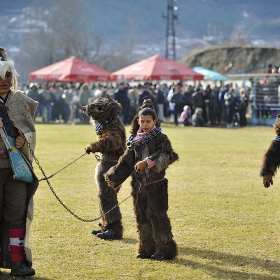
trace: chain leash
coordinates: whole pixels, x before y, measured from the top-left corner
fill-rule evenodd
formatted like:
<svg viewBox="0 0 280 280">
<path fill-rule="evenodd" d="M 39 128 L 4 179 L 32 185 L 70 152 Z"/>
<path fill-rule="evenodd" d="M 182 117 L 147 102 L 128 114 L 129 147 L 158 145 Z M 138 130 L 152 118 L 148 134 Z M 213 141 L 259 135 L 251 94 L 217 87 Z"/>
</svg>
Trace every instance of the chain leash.
<svg viewBox="0 0 280 280">
<path fill-rule="evenodd" d="M 86 153 L 86 152 L 67 165 L 61 169 L 59 170 L 55 173 L 47 177 L 46 176 L 42 168 L 39 163 L 38 159 L 35 156 L 32 150 L 32 153 L 31 153 L 33 157 L 35 161 L 39 167 L 44 176 L 44 178 L 41 178 L 39 181 L 39 182 L 43 180 L 47 180 L 51 178 L 57 174 L 58 173 L 62 171 L 72 164 L 76 162 L 77 160 L 81 158 L 88 153 Z M 30 151 L 31 152 L 31 149 L 29 149 Z"/>
<path fill-rule="evenodd" d="M 79 157 L 63 168 L 55 173 L 48 177 L 46 176 L 45 172 L 41 166 L 38 160 L 30 146 L 30 143 L 25 139 L 30 152 L 34 160 L 43 174 L 44 178 L 43 178 L 38 181 L 46 180 L 49 187 L 51 191 L 60 204 L 72 215 L 77 219 L 84 222 L 93 222 L 99 220 L 103 217 L 109 213 L 117 207 L 122 203 L 130 198 L 132 195 L 129 196 L 117 204 L 112 208 L 108 211 L 93 219 L 85 219 L 80 217 L 71 210 L 66 205 L 58 196 L 52 187 L 49 181 L 49 179 L 75 162 L 82 157 L 87 154 L 86 152 Z"/>
</svg>

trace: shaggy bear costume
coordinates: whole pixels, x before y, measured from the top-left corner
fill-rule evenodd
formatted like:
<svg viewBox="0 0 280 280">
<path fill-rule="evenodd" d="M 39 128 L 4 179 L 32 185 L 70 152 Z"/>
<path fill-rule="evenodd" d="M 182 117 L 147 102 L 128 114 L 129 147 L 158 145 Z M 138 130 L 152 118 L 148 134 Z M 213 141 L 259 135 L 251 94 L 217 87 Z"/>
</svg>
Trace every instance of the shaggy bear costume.
<svg viewBox="0 0 280 280">
<path fill-rule="evenodd" d="M 114 166 L 117 162 L 120 156 L 124 153 L 126 146 L 126 139 L 125 128 L 119 116 L 122 108 L 120 104 L 113 99 L 107 94 L 107 98 L 103 97 L 97 99 L 92 103 L 83 107 L 84 113 L 93 118 L 97 124 L 95 130 L 98 136 L 98 140 L 89 144 L 86 148 L 86 153 L 100 153 L 100 161 L 97 165 L 95 171 L 95 179 L 99 187 L 100 209 L 102 217 L 101 230 L 93 230 L 92 233 L 98 237 L 104 239 L 118 239 L 122 238 L 123 232 L 123 228 L 121 220 L 122 216 L 119 207 L 115 207 L 118 203 L 117 194 L 113 189 L 109 187 L 105 181 L 103 174 L 108 171 L 110 167 Z"/>
<path fill-rule="evenodd" d="M 264 187 L 268 188 L 271 185 L 273 185 L 273 179 L 272 181 L 273 176 L 275 176 L 277 170 L 280 165 L 280 114 L 278 114 L 276 123 L 274 124 L 274 128 L 276 135 L 275 139 L 272 141 L 268 149 L 265 154 L 264 154 L 262 167 L 260 172 L 260 176 L 263 177 L 263 183 Z"/>
<path fill-rule="evenodd" d="M 125 152 L 120 158 L 116 166 L 112 167 L 105 175 L 106 180 L 110 186 L 118 186 L 126 180 L 131 174 L 132 178 L 131 184 L 134 208 L 136 219 L 139 238 L 137 258 L 150 258 L 158 260 L 169 259 L 175 258 L 177 254 L 177 246 L 173 238 L 170 221 L 167 215 L 168 205 L 168 182 L 165 176 L 165 172 L 169 165 L 179 159 L 178 154 L 173 151 L 171 144 L 167 136 L 162 133 L 158 121 L 154 127 L 141 138 L 137 138 L 142 132 L 138 123 L 139 116 L 152 116 L 154 121 L 156 117 L 155 111 L 149 108 L 143 108 L 133 120 L 132 125 L 131 135 L 128 140 L 128 147 Z M 147 162 L 152 161 L 156 165 L 150 166 Z"/>
</svg>

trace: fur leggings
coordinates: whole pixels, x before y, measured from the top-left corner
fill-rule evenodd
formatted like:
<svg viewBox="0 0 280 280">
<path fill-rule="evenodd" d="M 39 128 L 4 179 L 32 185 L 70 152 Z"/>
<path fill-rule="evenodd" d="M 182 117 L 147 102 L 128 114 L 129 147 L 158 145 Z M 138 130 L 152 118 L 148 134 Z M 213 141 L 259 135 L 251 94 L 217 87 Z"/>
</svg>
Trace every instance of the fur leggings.
<svg viewBox="0 0 280 280">
<path fill-rule="evenodd" d="M 168 205 L 168 182 L 166 178 L 163 181 L 153 184 L 145 186 L 141 192 L 138 192 L 139 184 L 137 181 L 133 180 L 132 185 L 133 188 L 132 193 L 135 213 L 139 238 L 138 247 L 138 253 L 145 253 L 149 256 L 154 255 L 160 255 L 167 259 L 171 259 L 175 258 L 178 252 L 177 245 L 173 238 L 170 221 L 167 215 Z"/>
</svg>

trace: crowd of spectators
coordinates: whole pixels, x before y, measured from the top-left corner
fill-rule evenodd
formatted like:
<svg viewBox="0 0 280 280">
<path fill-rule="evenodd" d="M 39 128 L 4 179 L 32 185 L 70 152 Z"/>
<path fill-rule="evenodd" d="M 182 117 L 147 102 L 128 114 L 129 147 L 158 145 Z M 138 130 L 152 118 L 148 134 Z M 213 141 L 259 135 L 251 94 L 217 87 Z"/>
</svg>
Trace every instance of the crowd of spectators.
<svg viewBox="0 0 280 280">
<path fill-rule="evenodd" d="M 92 103 L 96 99 L 100 97 L 106 97 L 107 94 L 122 104 L 121 118 L 126 125 L 130 124 L 138 109 L 141 105 L 144 99 L 148 98 L 152 100 L 155 106 L 160 122 L 168 122 L 184 126 L 225 126 L 229 128 L 235 126 L 247 126 L 246 115 L 249 99 L 243 87 L 236 92 L 231 83 L 222 87 L 208 85 L 204 88 L 200 83 L 195 87 L 189 84 L 178 83 L 169 85 L 166 83 L 152 83 L 148 82 L 131 85 L 122 82 L 117 84 L 103 84 L 99 83 L 83 84 L 76 83 L 72 84 L 68 83 L 64 84 L 60 83 L 44 84 L 31 83 L 26 89 L 26 94 L 35 100 L 40 102 L 35 117 L 39 121 L 43 123 L 69 123 L 73 124 L 82 123 L 91 123 L 89 117 L 82 113 L 82 106 Z"/>
</svg>

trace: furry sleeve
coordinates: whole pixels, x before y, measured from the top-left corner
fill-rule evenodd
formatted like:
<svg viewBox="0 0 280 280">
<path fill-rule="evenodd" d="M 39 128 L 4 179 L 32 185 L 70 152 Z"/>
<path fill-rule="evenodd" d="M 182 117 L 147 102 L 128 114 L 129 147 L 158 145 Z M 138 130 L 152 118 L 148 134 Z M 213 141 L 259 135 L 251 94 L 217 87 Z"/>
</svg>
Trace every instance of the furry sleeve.
<svg viewBox="0 0 280 280">
<path fill-rule="evenodd" d="M 271 174 L 274 176 L 276 173 L 277 169 L 280 165 L 280 142 L 273 140 L 270 145 L 268 149 L 264 155 L 263 159 L 262 168 L 261 166 L 260 176 L 263 176 L 267 174 Z"/>
<path fill-rule="evenodd" d="M 119 186 L 120 185 L 130 176 L 132 171 L 134 167 L 135 155 L 133 150 L 127 149 L 126 150 L 123 155 L 119 158 L 118 163 L 114 166 L 112 167 L 104 174 L 105 180 L 108 179 L 111 181 L 115 182 L 115 186 Z"/>
<path fill-rule="evenodd" d="M 105 154 L 118 151 L 122 146 L 122 139 L 120 134 L 115 130 L 107 130 L 102 133 L 99 138 L 98 141 L 90 143 L 89 145 L 93 153 L 100 152 L 100 153 Z"/>
<path fill-rule="evenodd" d="M 164 134 L 162 134 L 158 137 L 157 142 L 158 142 L 157 145 L 161 150 L 161 152 L 157 158 L 157 164 L 152 168 L 156 171 L 154 172 L 160 172 L 163 170 L 167 169 L 169 165 L 173 163 L 175 161 L 179 160 L 179 156 L 178 155 L 173 149 L 170 141 L 166 135 Z"/>
</svg>

